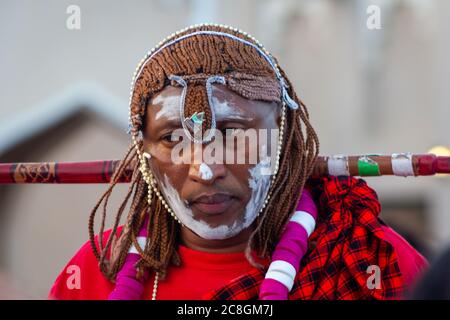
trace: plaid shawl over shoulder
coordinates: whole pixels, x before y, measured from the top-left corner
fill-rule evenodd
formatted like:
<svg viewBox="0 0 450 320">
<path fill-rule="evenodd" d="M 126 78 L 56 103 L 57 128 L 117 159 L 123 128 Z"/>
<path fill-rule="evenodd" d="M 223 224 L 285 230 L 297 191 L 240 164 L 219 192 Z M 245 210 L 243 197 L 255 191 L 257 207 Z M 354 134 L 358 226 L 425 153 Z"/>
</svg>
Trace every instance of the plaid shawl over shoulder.
<svg viewBox="0 0 450 320">
<path fill-rule="evenodd" d="M 290 294 L 289 299 L 391 299 L 400 298 L 404 289 L 396 254 L 392 246 L 384 239 L 384 235 L 378 215 L 381 207 L 375 191 L 368 186 L 364 180 L 351 177 L 337 177 L 327 176 L 309 180 L 306 187 L 310 190 L 319 209 L 319 216 L 316 229 L 309 239 L 310 246 L 303 260 Z M 254 270 L 234 280 L 227 285 L 209 294 L 206 298 L 215 299 L 257 299 L 260 285 L 264 278 L 265 270 Z M 381 273 L 381 289 L 368 289 L 367 282 L 370 275 L 366 269 L 371 265 L 379 266 Z"/>
</svg>

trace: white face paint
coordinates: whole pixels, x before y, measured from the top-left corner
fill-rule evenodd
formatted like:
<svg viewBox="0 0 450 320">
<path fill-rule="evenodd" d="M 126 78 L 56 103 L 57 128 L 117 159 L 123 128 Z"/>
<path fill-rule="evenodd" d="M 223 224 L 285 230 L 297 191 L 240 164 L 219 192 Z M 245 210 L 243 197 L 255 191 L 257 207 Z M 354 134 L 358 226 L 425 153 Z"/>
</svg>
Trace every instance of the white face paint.
<svg viewBox="0 0 450 320">
<path fill-rule="evenodd" d="M 199 177 L 204 180 L 210 180 L 213 176 L 213 174 L 210 168 L 207 164 L 203 163 L 201 163 L 201 165 L 199 167 Z"/>
<path fill-rule="evenodd" d="M 234 106 L 231 102 L 225 101 L 221 101 L 216 97 L 213 96 L 212 98 L 214 113 L 215 111 L 216 121 L 235 120 L 245 120 L 249 121 L 254 120 L 243 113 L 238 107 Z"/>
<path fill-rule="evenodd" d="M 251 197 L 245 208 L 245 214 L 233 222 L 232 225 L 221 225 L 216 227 L 212 227 L 203 221 L 195 219 L 192 211 L 181 199 L 177 191 L 171 184 L 167 176 L 164 174 L 164 180 L 161 184 L 161 188 L 171 208 L 182 223 L 188 228 L 204 239 L 213 240 L 217 240 L 229 238 L 238 234 L 253 223 L 258 215 L 262 207 L 269 190 L 271 176 L 262 174 L 265 167 L 271 164 L 268 157 L 249 170 L 250 176 L 248 183 L 252 191 Z"/>
<path fill-rule="evenodd" d="M 179 119 L 180 113 L 180 95 L 167 94 L 161 93 L 152 100 L 152 104 L 161 106 L 161 108 L 156 114 L 155 119 L 157 120 L 163 117 L 167 118 L 169 120 L 174 120 Z M 220 100 L 215 96 L 213 94 L 212 98 L 213 106 L 211 106 L 213 109 L 216 117 L 216 121 L 233 120 L 254 120 L 243 113 L 244 112 L 231 101 Z M 213 92 L 218 89 L 213 86 Z"/>
<path fill-rule="evenodd" d="M 252 194 L 250 199 L 246 206 L 245 217 L 246 221 L 251 221 L 248 225 L 255 220 L 263 206 L 265 200 L 269 191 L 271 175 L 265 174 L 270 168 L 270 158 L 266 157 L 257 164 L 256 166 L 249 170 L 250 174 L 249 182 L 249 186 L 252 190 Z"/>
<path fill-rule="evenodd" d="M 157 120 L 163 116 L 169 120 L 174 120 L 179 119 L 179 112 L 180 96 L 176 95 L 168 95 L 160 94 L 153 99 L 152 104 L 161 106 L 161 108 L 156 114 L 155 119 Z"/>
</svg>

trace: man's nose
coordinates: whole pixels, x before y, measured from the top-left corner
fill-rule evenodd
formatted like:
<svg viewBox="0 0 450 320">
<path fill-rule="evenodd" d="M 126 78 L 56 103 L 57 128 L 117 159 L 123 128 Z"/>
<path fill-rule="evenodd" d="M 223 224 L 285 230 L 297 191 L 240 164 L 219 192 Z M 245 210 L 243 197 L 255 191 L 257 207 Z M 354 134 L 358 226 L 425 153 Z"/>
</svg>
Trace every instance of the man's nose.
<svg viewBox="0 0 450 320">
<path fill-rule="evenodd" d="M 219 163 L 212 164 L 208 164 L 203 162 L 199 164 L 191 164 L 189 171 L 189 178 L 196 182 L 209 185 L 213 185 L 216 180 L 224 178 L 226 175 L 226 169 L 224 164 L 217 164 Z"/>
</svg>

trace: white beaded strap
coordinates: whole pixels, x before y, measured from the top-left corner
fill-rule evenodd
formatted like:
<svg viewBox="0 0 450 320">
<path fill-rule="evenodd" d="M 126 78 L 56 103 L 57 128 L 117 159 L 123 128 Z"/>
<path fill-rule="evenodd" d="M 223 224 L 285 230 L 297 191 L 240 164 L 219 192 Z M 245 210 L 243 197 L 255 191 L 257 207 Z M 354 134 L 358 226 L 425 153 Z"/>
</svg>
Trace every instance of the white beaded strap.
<svg viewBox="0 0 450 320">
<path fill-rule="evenodd" d="M 272 279 L 277 281 L 281 283 L 290 291 L 293 287 L 294 281 L 296 274 L 296 269 L 289 263 L 285 261 L 281 260 L 276 260 L 271 263 L 265 277 L 267 279 Z"/>
<path fill-rule="evenodd" d="M 138 243 L 141 248 L 144 248 L 146 244 L 147 237 L 143 237 L 141 236 L 136 238 Z M 139 253 L 134 245 L 134 243 L 130 248 L 128 252 L 129 253 L 139 254 Z"/>
<path fill-rule="evenodd" d="M 192 136 L 188 127 L 185 122 L 186 121 L 181 121 L 184 130 L 186 134 L 190 140 L 196 143 L 205 143 L 210 141 L 214 136 L 216 127 L 216 123 L 215 112 L 213 107 L 212 96 L 212 84 L 215 83 L 225 84 L 227 82 L 223 76 L 212 76 L 207 78 L 205 86 L 210 107 L 211 119 L 211 127 L 207 136 L 200 139 L 196 136 L 195 129 L 194 132 L 194 136 Z M 181 77 L 176 75 L 169 75 L 169 79 L 176 82 L 183 88 L 180 100 L 180 108 L 179 106 L 180 119 L 184 119 L 185 109 L 185 102 L 187 90 L 187 84 L 185 80 Z"/>
<path fill-rule="evenodd" d="M 307 233 L 309 237 L 312 232 L 314 231 L 315 227 L 315 221 L 312 215 L 305 211 L 296 211 L 291 218 L 290 221 L 295 222 L 303 226 Z"/>
<path fill-rule="evenodd" d="M 414 176 L 414 171 L 412 163 L 412 154 L 410 153 L 393 153 L 391 157 L 392 168 L 394 175 L 399 176 L 407 177 L 408 176 Z"/>
</svg>

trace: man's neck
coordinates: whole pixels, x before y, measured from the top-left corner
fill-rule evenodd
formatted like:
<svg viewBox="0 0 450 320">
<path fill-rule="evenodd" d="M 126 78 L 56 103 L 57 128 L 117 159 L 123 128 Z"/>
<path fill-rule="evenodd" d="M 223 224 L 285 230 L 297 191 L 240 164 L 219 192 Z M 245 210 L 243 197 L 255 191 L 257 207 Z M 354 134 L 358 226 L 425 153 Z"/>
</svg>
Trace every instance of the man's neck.
<svg viewBox="0 0 450 320">
<path fill-rule="evenodd" d="M 182 227 L 180 231 L 181 244 L 187 247 L 195 250 L 208 252 L 221 253 L 243 252 L 247 246 L 249 238 L 253 230 L 253 226 L 245 229 L 235 236 L 230 238 L 217 240 L 211 240 L 205 239 L 199 236 L 186 227 Z"/>
</svg>

